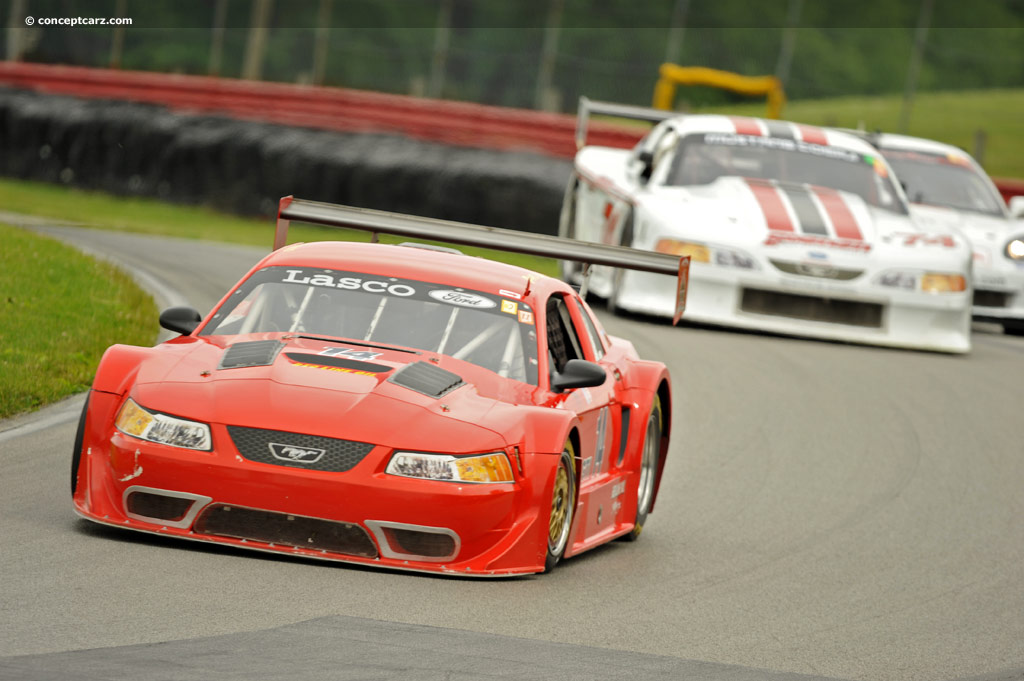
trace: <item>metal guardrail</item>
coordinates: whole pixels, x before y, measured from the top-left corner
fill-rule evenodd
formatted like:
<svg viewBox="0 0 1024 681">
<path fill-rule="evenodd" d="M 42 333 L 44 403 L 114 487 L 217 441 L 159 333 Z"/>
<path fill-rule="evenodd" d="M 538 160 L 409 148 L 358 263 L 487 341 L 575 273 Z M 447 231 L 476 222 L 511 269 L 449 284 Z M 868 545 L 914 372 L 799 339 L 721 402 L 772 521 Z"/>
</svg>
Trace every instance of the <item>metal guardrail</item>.
<svg viewBox="0 0 1024 681">
<path fill-rule="evenodd" d="M 90 98 L 107 98 L 160 104 L 180 110 L 224 113 L 230 117 L 341 131 L 362 132 L 393 132 L 419 139 L 491 149 L 527 149 L 571 159 L 576 151 L 574 140 L 576 116 L 355 90 L 210 77 L 11 62 L 0 62 L 0 84 L 39 92 Z M 603 146 L 631 147 L 640 136 L 640 132 L 606 124 L 597 124 L 592 132 Z"/>
</svg>

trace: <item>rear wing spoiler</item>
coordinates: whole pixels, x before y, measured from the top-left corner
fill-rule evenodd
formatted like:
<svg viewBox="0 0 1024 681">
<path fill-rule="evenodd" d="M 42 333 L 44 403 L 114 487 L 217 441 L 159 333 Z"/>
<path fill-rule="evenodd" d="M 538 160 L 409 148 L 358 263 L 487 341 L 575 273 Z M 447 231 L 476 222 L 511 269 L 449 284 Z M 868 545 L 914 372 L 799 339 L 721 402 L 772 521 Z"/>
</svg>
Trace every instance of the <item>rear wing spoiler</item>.
<svg viewBox="0 0 1024 681">
<path fill-rule="evenodd" d="M 575 138 L 577 150 L 585 146 L 590 117 L 593 114 L 643 121 L 655 124 L 667 119 L 682 115 L 675 112 L 659 109 L 592 100 L 581 95 L 579 102 Z"/>
<path fill-rule="evenodd" d="M 630 248 L 444 220 L 310 201 L 287 196 L 280 200 L 274 244 L 274 251 L 286 245 L 289 226 L 291 220 L 328 226 L 357 229 L 371 232 L 374 241 L 379 233 L 451 243 L 579 262 L 586 266 L 601 265 L 675 276 L 677 280 L 676 291 L 676 307 L 672 322 L 677 324 L 685 308 L 690 258 Z"/>
</svg>

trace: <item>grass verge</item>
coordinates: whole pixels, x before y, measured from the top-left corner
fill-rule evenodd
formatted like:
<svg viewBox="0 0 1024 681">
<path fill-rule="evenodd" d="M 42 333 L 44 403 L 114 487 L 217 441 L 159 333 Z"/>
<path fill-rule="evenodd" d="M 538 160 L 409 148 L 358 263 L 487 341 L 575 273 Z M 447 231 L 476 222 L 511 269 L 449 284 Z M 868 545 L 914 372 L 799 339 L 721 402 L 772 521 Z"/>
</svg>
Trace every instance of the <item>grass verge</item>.
<svg viewBox="0 0 1024 681">
<path fill-rule="evenodd" d="M 0 419 L 42 406 L 88 388 L 103 351 L 113 343 L 150 345 L 155 341 L 157 312 L 154 303 L 129 277 L 109 264 L 98 262 L 57 241 L 5 225 L 0 225 L 0 384 Z M 124 198 L 60 186 L 0 178 L 0 206 L 7 211 L 51 218 L 56 221 L 130 232 L 261 246 L 270 250 L 274 233 L 274 220 L 235 217 L 200 207 L 169 204 L 150 199 Z M 333 229 L 293 223 L 289 232 L 289 242 L 332 240 L 368 241 L 369 235 L 362 231 Z M 510 263 L 557 277 L 557 263 L 553 260 L 478 248 L 460 247 L 463 252 Z M 381 235 L 381 242 L 396 243 L 405 240 Z"/>
<path fill-rule="evenodd" d="M 101 354 L 112 343 L 150 345 L 155 341 L 157 312 L 153 301 L 125 274 L 108 263 L 99 262 L 58 241 L 13 227 L 0 224 L 0 346 L 0 419 L 38 407 L 89 388 Z"/>
</svg>

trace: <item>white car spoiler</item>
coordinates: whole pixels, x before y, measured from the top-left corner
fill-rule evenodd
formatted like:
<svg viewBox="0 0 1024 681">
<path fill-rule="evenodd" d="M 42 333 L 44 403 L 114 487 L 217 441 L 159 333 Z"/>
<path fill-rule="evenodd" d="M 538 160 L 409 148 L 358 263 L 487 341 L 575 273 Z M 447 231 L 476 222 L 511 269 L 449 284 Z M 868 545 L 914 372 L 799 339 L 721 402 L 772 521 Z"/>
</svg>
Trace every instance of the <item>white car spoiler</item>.
<svg viewBox="0 0 1024 681">
<path fill-rule="evenodd" d="M 673 325 L 679 322 L 685 308 L 690 258 L 618 246 L 600 244 L 525 232 L 305 200 L 287 196 L 280 200 L 274 244 L 274 251 L 287 244 L 287 234 L 291 220 L 328 226 L 357 229 L 371 232 L 374 242 L 378 233 L 382 233 L 574 261 L 588 265 L 601 265 L 677 276 L 677 295 Z"/>
<path fill-rule="evenodd" d="M 665 110 L 593 100 L 581 96 L 579 101 L 575 139 L 578 150 L 585 145 L 588 126 L 591 114 L 604 115 L 633 120 L 638 120 L 656 124 L 666 119 L 681 116 L 679 113 Z"/>
</svg>

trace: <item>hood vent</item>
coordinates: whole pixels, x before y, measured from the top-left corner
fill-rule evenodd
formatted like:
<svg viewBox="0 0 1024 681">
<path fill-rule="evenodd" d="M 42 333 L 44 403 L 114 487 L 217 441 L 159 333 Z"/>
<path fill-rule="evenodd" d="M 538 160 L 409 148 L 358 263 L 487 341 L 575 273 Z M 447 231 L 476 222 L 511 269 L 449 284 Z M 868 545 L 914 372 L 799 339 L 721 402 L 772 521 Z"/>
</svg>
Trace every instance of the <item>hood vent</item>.
<svg viewBox="0 0 1024 681">
<path fill-rule="evenodd" d="M 439 398 L 464 384 L 463 378 L 454 373 L 450 372 L 430 363 L 421 361 L 408 365 L 390 377 L 389 381 L 431 397 Z"/>
<path fill-rule="evenodd" d="M 228 369 L 271 365 L 285 344 L 276 340 L 267 340 L 265 341 L 239 342 L 229 347 L 222 357 L 218 369 Z"/>
</svg>

